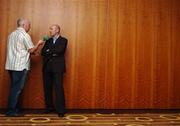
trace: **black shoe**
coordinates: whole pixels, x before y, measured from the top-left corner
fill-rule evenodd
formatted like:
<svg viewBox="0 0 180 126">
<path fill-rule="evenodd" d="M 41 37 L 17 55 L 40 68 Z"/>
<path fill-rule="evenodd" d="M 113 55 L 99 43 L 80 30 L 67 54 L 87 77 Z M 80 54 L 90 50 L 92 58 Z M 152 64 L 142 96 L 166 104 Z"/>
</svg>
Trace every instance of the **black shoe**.
<svg viewBox="0 0 180 126">
<path fill-rule="evenodd" d="M 7 117 L 23 117 L 25 115 L 22 114 L 13 113 L 9 114 L 6 114 Z"/>
<path fill-rule="evenodd" d="M 46 114 L 51 113 L 55 110 L 51 109 L 46 109 L 44 113 Z"/>
<path fill-rule="evenodd" d="M 58 117 L 64 117 L 66 115 L 63 113 L 58 113 Z"/>
</svg>

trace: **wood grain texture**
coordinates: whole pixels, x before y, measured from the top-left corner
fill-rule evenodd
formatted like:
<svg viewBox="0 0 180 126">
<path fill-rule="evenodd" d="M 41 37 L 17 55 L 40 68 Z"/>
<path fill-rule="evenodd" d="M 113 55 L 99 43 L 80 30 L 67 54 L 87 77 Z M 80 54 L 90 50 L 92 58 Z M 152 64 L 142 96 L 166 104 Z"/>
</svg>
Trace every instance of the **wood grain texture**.
<svg viewBox="0 0 180 126">
<path fill-rule="evenodd" d="M 48 34 L 48 29 L 51 24 L 59 24 L 61 27 L 61 34 L 68 39 L 68 45 L 66 55 L 67 70 L 64 81 L 66 101 L 67 108 L 100 109 L 130 109 L 153 108 L 160 108 L 171 109 L 180 107 L 180 78 L 179 80 L 180 72 L 180 21 L 180 1 L 178 0 L 0 0 L 0 10 L 1 14 L 0 19 L 0 95 L 0 108 L 6 108 L 7 101 L 9 90 L 9 77 L 7 72 L 4 68 L 6 53 L 7 35 L 16 28 L 16 20 L 20 17 L 26 17 L 32 22 L 30 34 L 34 43 L 35 44 L 44 34 Z M 44 101 L 41 69 L 42 65 L 41 56 L 31 56 L 31 69 L 25 89 L 23 93 L 22 102 L 24 108 L 44 108 Z"/>
</svg>

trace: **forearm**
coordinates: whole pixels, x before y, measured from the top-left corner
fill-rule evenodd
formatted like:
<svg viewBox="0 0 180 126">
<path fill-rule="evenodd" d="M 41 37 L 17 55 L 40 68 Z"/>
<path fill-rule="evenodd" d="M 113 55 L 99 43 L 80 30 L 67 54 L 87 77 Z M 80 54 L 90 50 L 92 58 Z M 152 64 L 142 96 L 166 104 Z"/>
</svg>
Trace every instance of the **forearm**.
<svg viewBox="0 0 180 126">
<path fill-rule="evenodd" d="M 65 53 L 65 52 L 67 46 L 67 42 L 65 43 L 58 48 L 54 48 L 51 50 L 52 54 L 60 55 Z"/>
<path fill-rule="evenodd" d="M 38 49 L 39 45 L 35 45 L 33 48 L 29 49 L 29 53 L 33 54 L 37 49 Z"/>
<path fill-rule="evenodd" d="M 53 49 L 51 50 L 51 54 L 54 54 L 59 55 L 64 54 L 65 50 L 65 48 L 60 48 L 58 49 Z"/>
<path fill-rule="evenodd" d="M 34 47 L 28 50 L 30 54 L 31 53 L 32 54 L 36 52 L 37 51 L 39 46 L 43 44 L 42 42 L 44 42 L 40 40 Z"/>
</svg>

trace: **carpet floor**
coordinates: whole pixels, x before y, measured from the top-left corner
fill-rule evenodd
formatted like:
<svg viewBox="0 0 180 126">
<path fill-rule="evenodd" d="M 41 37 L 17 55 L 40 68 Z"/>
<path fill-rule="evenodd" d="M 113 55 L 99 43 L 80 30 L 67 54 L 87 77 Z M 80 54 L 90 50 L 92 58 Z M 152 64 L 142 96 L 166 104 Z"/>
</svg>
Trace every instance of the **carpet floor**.
<svg viewBox="0 0 180 126">
<path fill-rule="evenodd" d="M 139 114 L 135 113 L 129 114 L 107 113 L 109 114 L 101 113 L 68 113 L 63 117 L 58 117 L 57 114 L 51 113 L 53 114 L 35 114 L 27 113 L 23 115 L 25 116 L 19 117 L 7 117 L 3 114 L 0 114 L 0 126 L 40 126 L 38 125 L 45 126 L 180 126 L 180 113 L 141 113 Z"/>
</svg>

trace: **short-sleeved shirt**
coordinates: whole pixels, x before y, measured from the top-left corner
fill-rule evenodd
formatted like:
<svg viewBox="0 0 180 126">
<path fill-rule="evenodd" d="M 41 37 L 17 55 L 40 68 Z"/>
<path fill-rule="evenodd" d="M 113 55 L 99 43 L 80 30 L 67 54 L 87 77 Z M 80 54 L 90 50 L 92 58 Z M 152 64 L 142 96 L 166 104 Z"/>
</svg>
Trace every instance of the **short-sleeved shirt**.
<svg viewBox="0 0 180 126">
<path fill-rule="evenodd" d="M 30 53 L 27 51 L 35 46 L 34 45 L 32 42 L 31 38 L 27 32 L 23 29 L 24 28 L 18 27 L 15 31 L 10 34 L 8 38 L 7 49 L 7 54 L 5 68 L 7 70 L 21 71 L 25 69 L 29 70 L 30 68 Z"/>
</svg>

